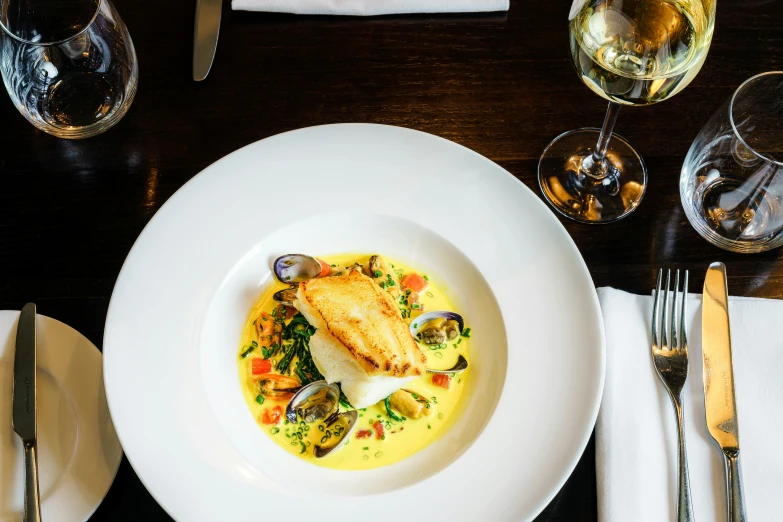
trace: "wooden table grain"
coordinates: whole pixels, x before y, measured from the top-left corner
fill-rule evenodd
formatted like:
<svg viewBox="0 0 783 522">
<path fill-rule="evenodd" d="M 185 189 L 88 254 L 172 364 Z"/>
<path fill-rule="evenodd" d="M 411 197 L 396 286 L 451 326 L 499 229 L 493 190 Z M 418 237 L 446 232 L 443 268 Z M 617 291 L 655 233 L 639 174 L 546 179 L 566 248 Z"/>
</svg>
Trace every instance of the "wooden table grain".
<svg viewBox="0 0 783 522">
<path fill-rule="evenodd" d="M 536 167 L 539 154 L 554 136 L 577 127 L 601 125 L 606 104 L 582 84 L 573 69 L 568 49 L 567 20 L 570 0 L 513 0 L 509 13 L 498 15 L 400 16 L 369 19 L 316 17 L 231 12 L 226 2 L 215 63 L 207 81 L 194 84 L 190 75 L 194 1 L 116 0 L 116 5 L 127 24 L 138 52 L 140 79 L 138 95 L 124 120 L 104 135 L 84 141 L 63 141 L 36 130 L 22 119 L 8 99 L 0 103 L 2 129 L 0 173 L 0 308 L 18 309 L 27 301 L 37 302 L 39 312 L 74 326 L 100 347 L 110 294 L 123 262 L 139 233 L 159 208 L 178 188 L 208 165 L 240 147 L 278 133 L 308 126 L 341 122 L 372 122 L 414 128 L 455 141 L 497 162 L 538 194 Z M 686 221 L 678 195 L 679 172 L 690 143 L 713 112 L 742 80 L 760 72 L 783 69 L 783 0 L 719 0 L 714 42 L 702 72 L 688 88 L 669 101 L 651 107 L 622 109 L 616 130 L 641 152 L 649 168 L 649 189 L 637 213 L 618 223 L 596 227 L 562 221 L 588 265 L 596 286 L 611 286 L 638 293 L 650 291 L 656 267 L 669 266 L 691 269 L 693 289 L 700 287 L 707 264 L 718 259 L 728 264 L 731 294 L 783 298 L 783 262 L 778 251 L 748 256 L 723 252 L 701 239 Z M 592 440 L 569 480 L 537 521 L 593 521 L 598 517 L 593 444 Z M 111 489 L 91 521 L 170 520 L 136 476 L 125 459 Z"/>
</svg>

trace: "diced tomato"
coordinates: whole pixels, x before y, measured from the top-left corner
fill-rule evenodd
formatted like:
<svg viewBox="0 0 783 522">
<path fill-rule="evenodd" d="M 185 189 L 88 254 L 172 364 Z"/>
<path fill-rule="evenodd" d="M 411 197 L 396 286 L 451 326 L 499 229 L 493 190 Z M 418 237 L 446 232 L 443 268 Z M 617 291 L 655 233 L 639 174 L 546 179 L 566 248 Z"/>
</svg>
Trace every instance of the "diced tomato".
<svg viewBox="0 0 783 522">
<path fill-rule="evenodd" d="M 259 357 L 254 357 L 251 362 L 252 365 L 251 370 L 253 375 L 259 375 L 271 372 L 272 368 L 272 362 Z"/>
<path fill-rule="evenodd" d="M 261 422 L 266 425 L 278 425 L 282 416 L 282 409 L 279 405 L 272 408 L 265 409 L 261 417 Z"/>
<path fill-rule="evenodd" d="M 448 374 L 434 374 L 432 377 L 432 381 L 434 385 L 439 386 L 445 389 L 449 389 L 451 378 Z"/>
<path fill-rule="evenodd" d="M 320 259 L 316 258 L 319 262 L 321 266 L 321 272 L 319 276 L 320 277 L 324 277 L 329 275 L 331 271 L 331 265 Z"/>
<path fill-rule="evenodd" d="M 373 430 L 365 430 L 361 429 L 363 430 L 358 430 L 356 436 L 357 439 L 365 439 L 371 437 L 373 433 Z"/>
<path fill-rule="evenodd" d="M 420 292 L 427 287 L 428 283 L 422 276 L 416 273 L 405 274 L 401 280 L 400 283 L 403 288 L 409 289 L 413 292 Z"/>
<path fill-rule="evenodd" d="M 373 423 L 372 426 L 375 432 L 376 439 L 380 440 L 381 439 L 383 438 L 384 434 L 384 427 L 382 422 L 378 420 Z"/>
</svg>

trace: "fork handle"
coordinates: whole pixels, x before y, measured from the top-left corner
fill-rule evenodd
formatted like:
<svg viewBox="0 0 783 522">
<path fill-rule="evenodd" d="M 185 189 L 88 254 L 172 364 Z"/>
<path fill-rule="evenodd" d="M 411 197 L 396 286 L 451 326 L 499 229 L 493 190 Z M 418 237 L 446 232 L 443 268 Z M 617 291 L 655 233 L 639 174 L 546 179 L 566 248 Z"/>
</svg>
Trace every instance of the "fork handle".
<svg viewBox="0 0 783 522">
<path fill-rule="evenodd" d="M 727 482 L 728 518 L 728 522 L 746 522 L 746 516 L 744 502 L 744 496 L 741 481 L 739 462 L 739 450 L 724 450 L 723 453 L 725 462 Z"/>
<path fill-rule="evenodd" d="M 677 522 L 693 522 L 694 518 L 690 490 L 684 432 L 683 429 L 683 418 L 681 400 L 673 400 L 677 417 L 678 439 L 678 485 Z"/>
</svg>

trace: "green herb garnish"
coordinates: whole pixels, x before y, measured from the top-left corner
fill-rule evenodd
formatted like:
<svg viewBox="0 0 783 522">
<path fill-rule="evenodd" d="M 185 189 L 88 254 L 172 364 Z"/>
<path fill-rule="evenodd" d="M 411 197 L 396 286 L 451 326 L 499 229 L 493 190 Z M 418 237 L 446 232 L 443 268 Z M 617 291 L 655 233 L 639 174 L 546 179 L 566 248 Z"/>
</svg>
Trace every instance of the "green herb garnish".
<svg viewBox="0 0 783 522">
<path fill-rule="evenodd" d="M 461 334 L 461 336 L 466 338 L 470 338 L 471 328 L 466 328 Z"/>
<path fill-rule="evenodd" d="M 253 346 L 249 346 L 245 351 L 241 353 L 241 358 L 245 358 L 251 353 L 255 350 L 255 347 Z"/>
<path fill-rule="evenodd" d="M 375 270 L 374 272 L 374 276 L 375 278 L 379 278 L 383 275 L 382 271 L 378 270 Z"/>
<path fill-rule="evenodd" d="M 264 403 L 265 399 L 263 396 L 264 395 L 259 394 L 255 399 L 256 402 L 260 405 Z"/>
</svg>

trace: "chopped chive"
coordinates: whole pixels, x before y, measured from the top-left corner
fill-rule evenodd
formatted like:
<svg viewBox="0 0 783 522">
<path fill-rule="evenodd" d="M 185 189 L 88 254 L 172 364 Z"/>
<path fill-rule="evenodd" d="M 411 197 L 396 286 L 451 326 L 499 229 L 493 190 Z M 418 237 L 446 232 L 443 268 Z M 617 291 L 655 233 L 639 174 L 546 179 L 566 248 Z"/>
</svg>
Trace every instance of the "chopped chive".
<svg viewBox="0 0 783 522">
<path fill-rule="evenodd" d="M 461 336 L 466 338 L 470 338 L 471 328 L 467 328 L 462 332 Z"/>
<path fill-rule="evenodd" d="M 251 346 L 255 348 L 258 347 L 258 343 L 254 340 L 252 341 L 251 342 Z"/>
<path fill-rule="evenodd" d="M 433 295 L 432 292 L 428 291 L 424 294 L 428 297 L 431 297 L 432 299 Z"/>
<path fill-rule="evenodd" d="M 261 405 L 262 404 L 263 404 L 265 400 L 264 396 L 259 394 L 255 399 L 256 402 Z"/>
<path fill-rule="evenodd" d="M 419 309 L 421 307 L 420 304 L 412 304 L 411 307 L 413 309 Z"/>
<path fill-rule="evenodd" d="M 426 281 L 429 281 L 429 279 L 427 275 L 423 275 L 423 279 Z"/>
<path fill-rule="evenodd" d="M 377 278 L 381 277 L 383 275 L 382 271 L 379 270 L 375 270 L 374 273 L 374 277 Z"/>
<path fill-rule="evenodd" d="M 274 435 L 280 432 L 279 428 L 275 427 L 270 430 L 270 432 L 273 436 Z"/>
<path fill-rule="evenodd" d="M 246 358 L 250 353 L 254 351 L 255 347 L 253 346 L 251 346 L 245 350 L 241 355 L 242 358 Z"/>
<path fill-rule="evenodd" d="M 369 450 L 369 447 L 363 447 L 364 452 L 365 451 Z"/>
</svg>

